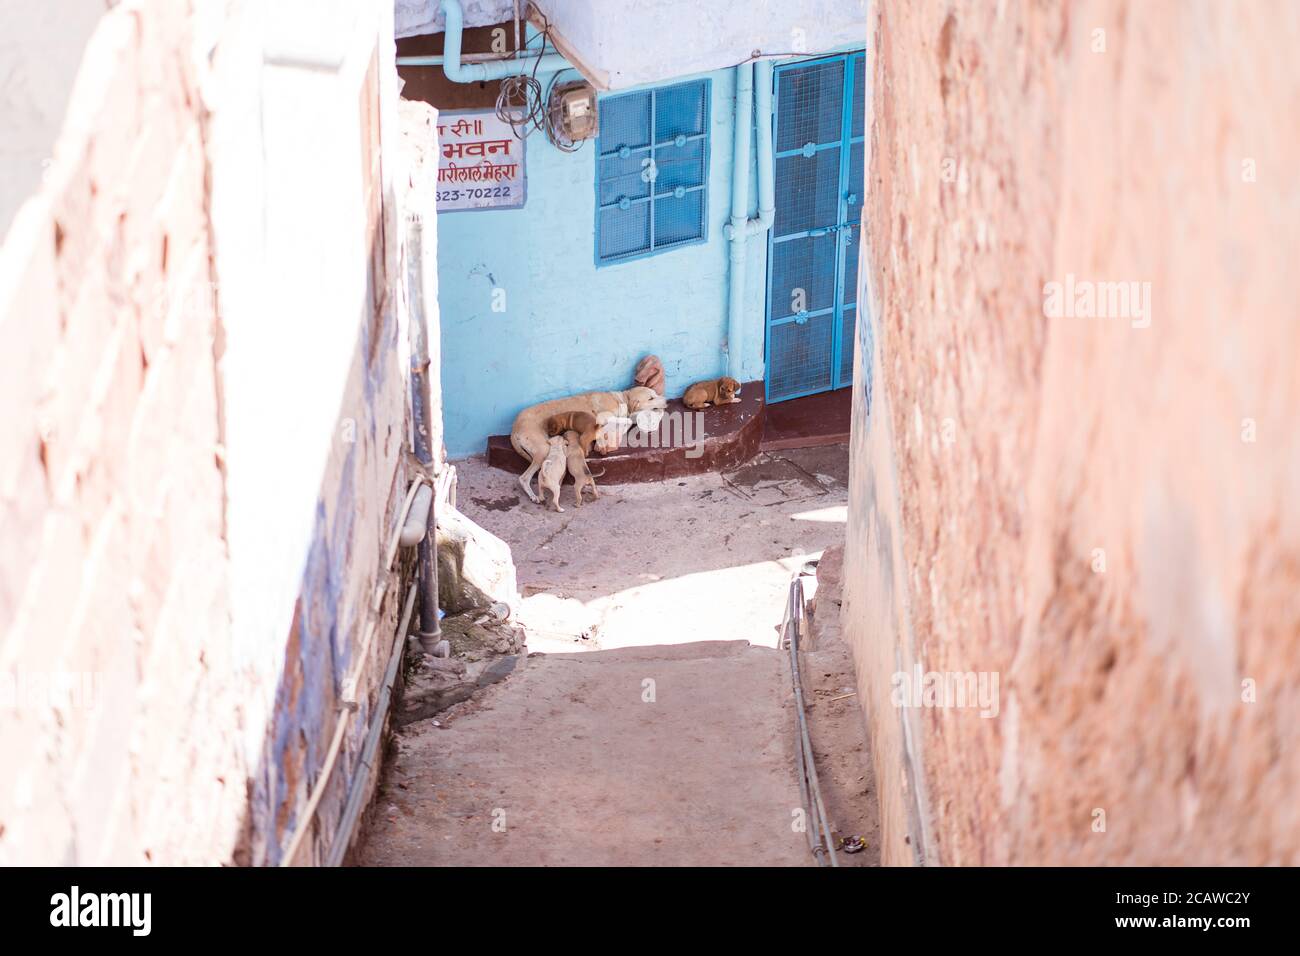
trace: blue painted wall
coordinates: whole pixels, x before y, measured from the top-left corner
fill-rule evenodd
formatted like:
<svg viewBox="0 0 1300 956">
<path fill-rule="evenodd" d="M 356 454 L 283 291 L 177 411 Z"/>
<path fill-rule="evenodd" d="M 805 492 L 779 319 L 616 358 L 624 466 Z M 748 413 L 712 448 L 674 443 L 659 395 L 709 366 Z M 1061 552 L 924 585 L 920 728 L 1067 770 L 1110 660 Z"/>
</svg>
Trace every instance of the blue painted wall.
<svg viewBox="0 0 1300 956">
<path fill-rule="evenodd" d="M 630 386 L 635 363 L 646 353 L 657 353 L 665 365 L 667 394 L 677 397 L 692 381 L 724 374 L 729 252 L 723 229 L 729 217 L 732 174 L 735 72 L 731 69 L 712 72 L 708 242 L 602 268 L 594 265 L 595 145 L 589 140 L 578 153 L 566 154 L 549 145 L 540 133 L 529 137 L 527 147 L 528 203 L 520 210 L 448 213 L 438 217 L 438 270 L 442 339 L 442 376 L 446 446 L 451 459 L 482 453 L 489 435 L 507 433 L 517 412 L 529 404 L 581 391 Z M 744 379 L 755 380 L 763 377 L 763 314 L 767 243 L 751 239 L 747 253 Z M 750 215 L 755 215 L 756 181 L 752 160 L 749 173 Z M 505 312 L 493 312 L 493 288 L 505 290 Z M 699 77 L 679 77 L 657 86 Z"/>
</svg>

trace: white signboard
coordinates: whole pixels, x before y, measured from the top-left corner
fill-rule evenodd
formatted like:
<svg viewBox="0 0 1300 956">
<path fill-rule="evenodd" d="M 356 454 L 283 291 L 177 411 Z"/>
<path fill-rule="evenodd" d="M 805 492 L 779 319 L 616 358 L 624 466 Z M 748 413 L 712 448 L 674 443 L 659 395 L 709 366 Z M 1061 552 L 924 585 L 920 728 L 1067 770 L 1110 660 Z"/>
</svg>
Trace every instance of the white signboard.
<svg viewBox="0 0 1300 956">
<path fill-rule="evenodd" d="M 524 141 L 516 137 L 511 126 L 498 118 L 493 110 L 441 113 L 437 130 L 440 146 L 436 207 L 439 213 L 479 209 L 510 209 L 523 207 L 525 199 Z"/>
</svg>

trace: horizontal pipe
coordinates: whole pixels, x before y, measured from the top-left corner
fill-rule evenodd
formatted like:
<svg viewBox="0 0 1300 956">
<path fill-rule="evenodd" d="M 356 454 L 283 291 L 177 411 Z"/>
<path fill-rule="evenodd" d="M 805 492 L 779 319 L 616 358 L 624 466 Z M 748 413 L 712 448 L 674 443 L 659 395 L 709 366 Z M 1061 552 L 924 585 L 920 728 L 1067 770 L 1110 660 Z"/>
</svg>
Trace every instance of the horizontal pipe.
<svg viewBox="0 0 1300 956">
<path fill-rule="evenodd" d="M 416 66 L 420 67 L 435 66 L 443 66 L 446 57 L 439 55 L 421 55 L 399 56 L 395 59 L 397 66 Z M 514 54 L 474 54 L 461 53 L 461 63 L 484 63 L 514 59 Z"/>
<path fill-rule="evenodd" d="M 443 72 L 449 80 L 459 83 L 484 82 L 517 75 L 555 73 L 573 66 L 561 54 L 544 54 L 536 57 L 502 60 L 485 63 L 468 63 L 462 61 L 463 11 L 459 0 L 441 0 L 446 22 L 443 61 Z"/>
<path fill-rule="evenodd" d="M 426 535 L 428 519 L 433 497 L 432 488 L 427 484 L 422 483 L 417 490 L 410 509 L 405 519 L 399 540 L 402 547 L 411 547 L 421 542 Z"/>
<path fill-rule="evenodd" d="M 427 482 L 423 475 L 417 475 L 413 480 L 400 511 L 397 523 L 399 527 L 404 527 L 415 497 L 421 486 Z M 391 571 L 396 554 L 401 544 L 399 531 L 398 535 L 391 539 L 389 545 L 384 566 L 386 573 Z"/>
</svg>

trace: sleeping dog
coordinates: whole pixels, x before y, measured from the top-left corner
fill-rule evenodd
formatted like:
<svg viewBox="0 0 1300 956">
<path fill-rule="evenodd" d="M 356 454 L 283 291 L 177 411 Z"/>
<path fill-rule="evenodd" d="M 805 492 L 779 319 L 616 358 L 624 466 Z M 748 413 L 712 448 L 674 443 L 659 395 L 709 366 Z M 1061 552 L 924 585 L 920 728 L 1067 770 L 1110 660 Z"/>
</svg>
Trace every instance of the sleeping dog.
<svg viewBox="0 0 1300 956">
<path fill-rule="evenodd" d="M 557 414 L 574 411 L 583 411 L 594 415 L 599 423 L 614 416 L 624 416 L 648 409 L 664 409 L 667 403 L 663 397 L 650 388 L 638 386 L 623 391 L 591 392 L 540 403 L 524 409 L 517 416 L 510 432 L 511 446 L 531 464 L 519 478 L 520 485 L 533 502 L 541 500 L 532 490 L 532 479 L 538 472 L 549 451 L 548 438 L 545 425 L 548 419 Z M 604 454 L 617 447 L 602 433 L 595 441 L 596 450 Z"/>
<path fill-rule="evenodd" d="M 703 409 L 711 403 L 718 406 L 741 401 L 738 396 L 742 385 L 735 379 L 725 376 L 716 380 L 698 382 L 690 386 L 683 396 L 683 403 L 688 409 L 697 410 Z"/>
</svg>

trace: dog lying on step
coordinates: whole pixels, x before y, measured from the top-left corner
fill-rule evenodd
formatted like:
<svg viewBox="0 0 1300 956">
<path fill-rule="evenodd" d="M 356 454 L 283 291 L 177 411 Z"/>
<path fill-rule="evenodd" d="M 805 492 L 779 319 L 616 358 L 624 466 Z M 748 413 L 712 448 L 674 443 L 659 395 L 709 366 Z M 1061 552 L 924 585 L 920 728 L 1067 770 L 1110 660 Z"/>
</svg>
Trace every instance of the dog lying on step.
<svg viewBox="0 0 1300 956">
<path fill-rule="evenodd" d="M 736 379 L 725 376 L 715 380 L 698 382 L 690 386 L 683 395 L 683 403 L 688 409 L 699 410 L 711 404 L 718 406 L 738 402 L 741 385 Z"/>
<path fill-rule="evenodd" d="M 524 409 L 516 417 L 510 435 L 511 445 L 530 465 L 519 478 L 520 485 L 531 500 L 537 502 L 541 499 L 532 491 L 532 477 L 538 473 L 550 450 L 546 430 L 546 421 L 554 415 L 577 411 L 591 413 L 600 424 L 611 417 L 624 417 L 646 409 L 666 409 L 666 399 L 648 387 L 637 386 L 623 391 L 590 392 L 540 403 Z M 598 436 L 594 446 L 602 454 L 612 450 L 608 442 L 609 435 Z"/>
</svg>

